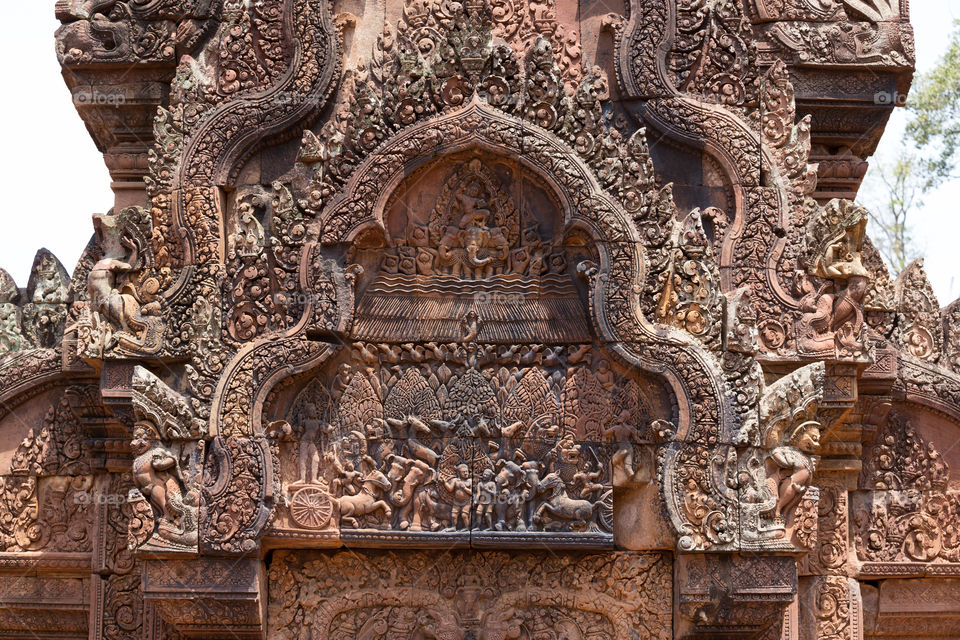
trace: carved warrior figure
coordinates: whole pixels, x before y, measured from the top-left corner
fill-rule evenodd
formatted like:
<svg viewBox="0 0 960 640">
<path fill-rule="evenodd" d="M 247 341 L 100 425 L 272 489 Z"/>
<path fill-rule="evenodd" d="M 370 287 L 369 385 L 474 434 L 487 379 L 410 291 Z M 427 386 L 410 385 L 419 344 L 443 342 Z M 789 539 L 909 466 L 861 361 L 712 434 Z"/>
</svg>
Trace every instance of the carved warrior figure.
<svg viewBox="0 0 960 640">
<path fill-rule="evenodd" d="M 406 535 L 454 535 L 471 530 L 493 536 L 514 531 L 544 533 L 559 531 L 609 540 L 610 533 L 599 520 L 611 488 L 610 469 L 613 444 L 580 444 L 578 416 L 596 425 L 594 436 L 599 441 L 612 396 L 634 404 L 618 413 L 620 424 L 612 429 L 633 446 L 639 439 L 635 424 L 640 421 L 639 388 L 631 381 L 621 379 L 605 358 L 596 357 L 587 349 L 573 349 L 568 359 L 563 348 L 537 346 L 519 357 L 527 366 L 514 375 L 498 374 L 495 362 L 514 363 L 519 347 L 493 348 L 484 367 L 461 345 L 435 345 L 423 352 L 409 345 L 395 352 L 386 345 L 356 343 L 352 354 L 359 362 L 332 365 L 328 397 L 334 422 L 317 432 L 318 381 L 309 382 L 291 411 L 305 427 L 296 450 L 292 439 L 280 437 L 281 456 L 293 456 L 299 473 L 285 480 L 292 491 L 311 480 L 339 510 L 341 522 L 357 530 L 402 532 Z M 323 460 L 316 469 L 308 462 L 315 459 L 311 442 Z"/>
<path fill-rule="evenodd" d="M 299 470 L 302 481 L 308 484 L 314 483 L 319 477 L 320 454 L 317 444 L 322 430 L 328 436 L 330 427 L 324 429 L 319 418 L 316 405 L 308 402 L 305 406 L 305 414 L 302 427 L 302 434 L 299 445 Z"/>
<path fill-rule="evenodd" d="M 784 540 L 787 547 L 788 531 L 794 524 L 795 508 L 810 487 L 816 465 L 815 455 L 820 445 L 821 423 L 816 420 L 822 399 L 825 373 L 823 363 L 815 363 L 804 367 L 780 379 L 764 389 L 760 402 L 759 425 L 749 423 L 740 435 L 740 443 L 751 446 L 739 462 L 738 483 L 741 491 L 742 533 L 747 545 L 766 540 Z"/>
<path fill-rule="evenodd" d="M 199 530 L 200 476 L 204 450 L 201 432 L 203 421 L 197 417 L 187 400 L 146 369 L 136 366 L 133 372 L 132 404 L 136 421 L 130 447 L 134 457 L 131 467 L 133 484 L 137 489 L 130 494 L 131 508 L 137 516 L 130 521 L 131 545 L 155 551 L 186 552 L 197 550 Z"/>
<path fill-rule="evenodd" d="M 800 500 L 810 485 L 815 468 L 815 460 L 812 456 L 816 453 L 820 445 L 820 424 L 814 421 L 810 421 L 798 425 L 783 444 L 772 450 L 767 459 L 767 475 L 776 485 L 777 502 L 773 512 L 774 518 L 780 522 L 784 513 L 789 513 Z"/>
</svg>

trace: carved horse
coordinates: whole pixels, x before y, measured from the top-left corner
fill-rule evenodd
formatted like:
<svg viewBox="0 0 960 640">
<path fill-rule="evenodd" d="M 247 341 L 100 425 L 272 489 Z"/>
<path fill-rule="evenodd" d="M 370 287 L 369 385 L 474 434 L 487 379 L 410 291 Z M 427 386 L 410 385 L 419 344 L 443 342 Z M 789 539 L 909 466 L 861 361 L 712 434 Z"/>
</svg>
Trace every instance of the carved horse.
<svg viewBox="0 0 960 640">
<path fill-rule="evenodd" d="M 382 473 L 375 471 L 363 480 L 361 491 L 355 495 L 345 495 L 335 500 L 339 509 L 341 520 L 346 521 L 356 528 L 360 526 L 357 518 L 369 515 L 381 510 L 388 521 L 392 515 L 392 509 L 380 496 L 391 489 L 390 481 Z"/>
<path fill-rule="evenodd" d="M 556 520 L 572 521 L 572 527 L 584 526 L 588 525 L 594 517 L 595 512 L 600 506 L 601 502 L 590 502 L 589 500 L 573 499 L 567 495 L 564 480 L 555 472 L 547 475 L 538 486 L 538 492 L 550 492 L 549 496 L 540 506 L 533 517 L 533 523 L 539 527 L 543 525 L 545 513 Z"/>
<path fill-rule="evenodd" d="M 414 495 L 414 510 L 413 521 L 410 526 L 411 531 L 429 530 L 434 531 L 442 529 L 452 530 L 454 526 L 453 521 L 453 505 L 446 502 L 441 498 L 434 482 L 429 486 L 424 486 Z"/>
</svg>

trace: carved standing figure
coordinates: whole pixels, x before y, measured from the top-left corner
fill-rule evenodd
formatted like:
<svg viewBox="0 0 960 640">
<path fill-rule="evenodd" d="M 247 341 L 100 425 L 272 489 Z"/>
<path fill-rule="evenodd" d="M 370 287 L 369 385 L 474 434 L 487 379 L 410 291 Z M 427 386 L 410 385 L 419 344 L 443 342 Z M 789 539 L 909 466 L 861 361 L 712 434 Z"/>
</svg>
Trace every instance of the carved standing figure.
<svg viewBox="0 0 960 640">
<path fill-rule="evenodd" d="M 454 529 L 459 527 L 462 519 L 463 528 L 469 528 L 470 523 L 471 489 L 471 480 L 470 467 L 462 462 L 457 468 L 457 475 L 443 480 L 445 487 L 452 497 L 450 521 L 449 528 Z"/>
<path fill-rule="evenodd" d="M 303 431 L 299 445 L 299 477 L 302 482 L 309 484 L 317 483 L 319 472 L 320 455 L 317 443 L 321 428 L 321 422 L 318 417 L 316 404 L 306 403 L 304 407 L 305 417 L 303 421 Z"/>
<path fill-rule="evenodd" d="M 475 513 L 477 528 L 491 530 L 494 526 L 494 504 L 497 498 L 497 488 L 494 479 L 494 472 L 492 468 L 488 468 L 483 471 L 480 481 L 477 483 L 474 501 L 476 508 Z"/>
<path fill-rule="evenodd" d="M 150 441 L 141 435 L 131 442 L 132 453 L 136 456 L 132 466 L 134 483 L 154 509 L 158 535 L 172 542 L 183 545 L 195 544 L 197 540 L 197 506 L 195 498 L 187 491 L 181 467 L 175 454 L 158 441 Z"/>
</svg>

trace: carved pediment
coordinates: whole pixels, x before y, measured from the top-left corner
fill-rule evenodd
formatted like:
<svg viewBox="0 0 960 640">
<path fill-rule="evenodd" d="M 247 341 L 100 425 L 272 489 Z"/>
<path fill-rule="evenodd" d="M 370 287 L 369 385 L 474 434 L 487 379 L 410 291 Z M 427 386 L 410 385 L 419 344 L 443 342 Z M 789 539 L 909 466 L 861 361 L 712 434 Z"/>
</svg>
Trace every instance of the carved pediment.
<svg viewBox="0 0 960 640">
<path fill-rule="evenodd" d="M 553 343 L 588 342 L 593 338 L 582 288 L 577 288 L 576 264 L 597 256 L 580 233 L 569 237 L 563 230 L 563 215 L 545 187 L 515 163 L 487 155 L 468 154 L 419 171 L 399 186 L 386 208 L 384 246 L 366 249 L 374 241 L 369 235 L 350 254 L 364 270 L 352 334 L 354 339 L 370 341 L 483 342 L 509 343 L 541 341 Z"/>
</svg>

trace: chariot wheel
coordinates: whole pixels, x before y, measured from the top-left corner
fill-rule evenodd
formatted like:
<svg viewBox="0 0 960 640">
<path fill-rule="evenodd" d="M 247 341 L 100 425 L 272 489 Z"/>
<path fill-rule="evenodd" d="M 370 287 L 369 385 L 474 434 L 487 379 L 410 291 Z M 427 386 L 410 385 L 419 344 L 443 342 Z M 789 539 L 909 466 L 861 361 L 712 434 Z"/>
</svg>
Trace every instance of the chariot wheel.
<svg viewBox="0 0 960 640">
<path fill-rule="evenodd" d="M 328 493 L 320 487 L 314 486 L 307 486 L 294 493 L 291 499 L 290 508 L 291 519 L 299 526 L 306 529 L 321 529 L 329 522 L 333 509 L 333 503 Z"/>
<path fill-rule="evenodd" d="M 613 505 L 613 490 L 611 489 L 604 493 L 600 498 L 601 504 L 598 510 L 598 518 L 600 526 L 605 530 L 612 533 L 614 524 Z"/>
</svg>

